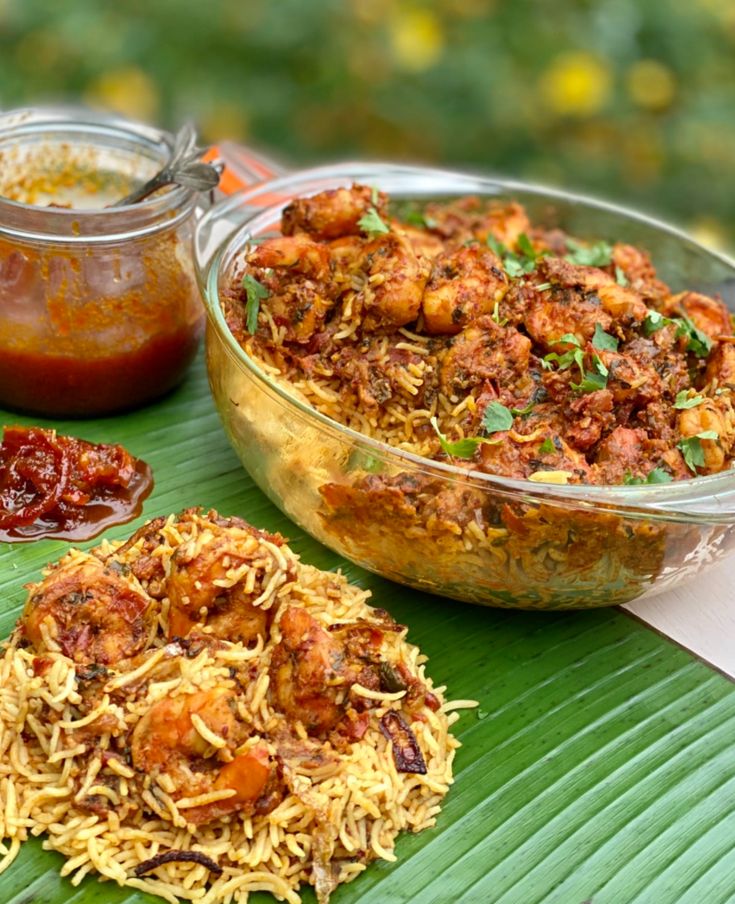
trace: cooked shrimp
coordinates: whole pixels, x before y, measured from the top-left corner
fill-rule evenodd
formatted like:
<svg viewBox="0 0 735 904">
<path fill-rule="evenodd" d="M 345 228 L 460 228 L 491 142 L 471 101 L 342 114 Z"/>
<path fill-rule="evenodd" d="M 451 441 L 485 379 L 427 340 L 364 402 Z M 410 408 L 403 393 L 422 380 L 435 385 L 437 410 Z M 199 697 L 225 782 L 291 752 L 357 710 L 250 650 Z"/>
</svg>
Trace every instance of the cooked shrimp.
<svg viewBox="0 0 735 904">
<path fill-rule="evenodd" d="M 291 274 L 297 274 L 315 279 L 324 279 L 328 277 L 329 265 L 328 247 L 303 235 L 270 238 L 259 244 L 248 254 L 247 259 L 249 265 L 260 268 L 285 269 Z"/>
<path fill-rule="evenodd" d="M 568 403 L 568 412 L 570 416 L 563 425 L 565 429 L 567 442 L 577 450 L 586 451 L 594 446 L 600 439 L 604 432 L 612 428 L 615 424 L 613 392 L 606 388 L 579 396 Z"/>
<path fill-rule="evenodd" d="M 162 599 L 165 595 L 165 571 L 161 557 L 153 554 L 162 541 L 160 532 L 166 523 L 167 518 L 160 516 L 143 525 L 120 547 L 111 555 L 110 561 L 123 557 L 133 547 L 138 547 L 139 554 L 130 567 L 132 572 L 139 581 L 147 593 L 155 599 Z"/>
<path fill-rule="evenodd" d="M 297 342 L 306 342 L 321 326 L 335 302 L 330 283 L 330 260 L 328 247 L 301 234 L 270 239 L 255 247 L 247 256 L 247 262 L 269 294 L 261 300 L 261 306 L 269 312 L 276 325 L 285 328 L 285 337 Z"/>
<path fill-rule="evenodd" d="M 696 292 L 682 292 L 668 299 L 665 306 L 665 312 L 670 316 L 685 314 L 694 324 L 696 328 L 700 330 L 713 340 L 722 336 L 728 337 L 734 333 L 728 309 L 721 300 L 712 298 Z"/>
<path fill-rule="evenodd" d="M 488 443 L 481 445 L 480 458 L 482 469 L 492 473 L 513 477 L 526 477 L 540 471 L 562 471 L 570 473 L 572 482 L 584 482 L 589 472 L 589 466 L 586 461 L 584 455 L 572 448 L 557 434 L 550 435 L 550 431 L 540 428 L 530 435 L 528 441 L 517 441 L 523 435 L 511 433 L 502 437 L 502 441 Z M 551 446 L 550 452 L 542 451 L 544 443 Z"/>
<path fill-rule="evenodd" d="M 559 353 L 565 349 L 558 341 L 563 335 L 573 334 L 582 345 L 592 338 L 597 324 L 604 330 L 609 331 L 614 320 L 602 307 L 599 300 L 573 289 L 534 291 L 529 287 L 514 287 L 505 298 L 511 311 L 520 310 L 523 323 L 530 336 L 546 350 Z"/>
<path fill-rule="evenodd" d="M 472 245 L 441 254 L 434 259 L 430 277 L 422 301 L 425 329 L 430 334 L 457 334 L 466 323 L 484 314 L 490 314 L 508 290 L 508 279 L 497 256 L 486 247 L 479 245 Z"/>
<path fill-rule="evenodd" d="M 407 238 L 417 256 L 429 259 L 433 259 L 445 251 L 445 245 L 439 237 L 422 229 L 416 228 L 394 220 L 391 223 L 391 230 Z"/>
<path fill-rule="evenodd" d="M 617 243 L 613 246 L 612 257 L 613 266 L 618 268 L 626 278 L 631 289 L 636 292 L 645 300 L 652 301 L 657 309 L 663 300 L 670 295 L 669 287 L 657 277 L 655 269 L 648 254 L 640 249 L 628 244 Z"/>
<path fill-rule="evenodd" d="M 530 222 L 525 210 L 519 203 L 513 202 L 504 205 L 492 202 L 488 210 L 480 223 L 475 225 L 474 234 L 483 244 L 490 235 L 510 249 L 515 248 L 519 237 L 530 230 Z"/>
<path fill-rule="evenodd" d="M 589 295 L 594 295 L 599 298 L 602 308 L 615 320 L 625 322 L 642 322 L 647 315 L 648 309 L 638 294 L 631 288 L 622 286 L 609 274 L 602 270 L 594 267 L 576 265 L 560 258 L 547 257 L 540 262 L 538 268 L 552 284 L 570 288 L 577 287 Z"/>
<path fill-rule="evenodd" d="M 490 235 L 509 248 L 514 248 L 520 235 L 529 231 L 530 223 L 526 213 L 522 206 L 515 202 L 505 204 L 494 201 L 488 202 L 472 196 L 459 199 L 448 204 L 439 202 L 426 206 L 426 219 L 430 221 L 432 231 L 444 238 L 459 244 L 473 237 L 484 244 Z"/>
<path fill-rule="evenodd" d="M 61 564 L 32 590 L 22 618 L 23 630 L 36 649 L 45 650 L 44 627 L 66 656 L 81 664 L 97 663 L 111 665 L 142 650 L 149 635 L 152 618 L 149 598 L 132 577 L 123 577 L 115 568 L 91 556 L 85 556 Z"/>
<path fill-rule="evenodd" d="M 598 446 L 594 471 L 605 475 L 605 482 L 621 483 L 626 475 L 645 478 L 653 466 L 651 460 L 651 450 L 646 431 L 641 428 L 631 428 L 618 426 Z"/>
<path fill-rule="evenodd" d="M 399 327 L 413 322 L 418 316 L 424 291 L 431 267 L 425 259 L 417 257 L 409 240 L 404 236 L 394 233 L 388 233 L 370 240 L 363 246 L 360 266 L 366 285 L 357 293 L 357 300 L 365 311 L 364 328 L 368 330 L 383 327 Z"/>
<path fill-rule="evenodd" d="M 609 350 L 595 350 L 595 356 L 600 359 L 608 370 L 607 388 L 612 391 L 614 402 L 621 403 L 630 401 L 640 405 L 661 395 L 662 381 L 661 377 L 653 367 L 641 363 L 632 356 Z"/>
<path fill-rule="evenodd" d="M 532 381 L 528 374 L 531 348 L 531 341 L 512 327 L 501 326 L 490 316 L 485 315 L 467 326 L 462 332 L 455 336 L 441 363 L 440 380 L 443 389 L 449 396 L 488 381 L 513 389 L 517 395 L 524 395 L 526 389 L 532 389 Z"/>
<path fill-rule="evenodd" d="M 348 235 L 358 235 L 361 231 L 359 220 L 373 208 L 384 221 L 386 217 L 387 196 L 366 186 L 353 185 L 352 187 L 325 191 L 311 197 L 295 199 L 282 212 L 282 233 L 288 236 L 304 233 L 318 239 L 332 239 Z"/>
<path fill-rule="evenodd" d="M 728 342 L 719 342 L 709 356 L 705 376 L 706 384 L 714 389 L 719 388 L 730 388 L 735 389 L 735 345 Z"/>
<path fill-rule="evenodd" d="M 300 720 L 310 735 L 322 735 L 338 725 L 350 701 L 349 690 L 355 682 L 374 689 L 380 686 L 379 672 L 380 652 L 383 633 L 377 626 L 367 623 L 352 623 L 328 632 L 303 608 L 288 606 L 280 621 L 281 641 L 274 649 L 271 661 L 270 686 L 275 706 L 291 721 Z"/>
<path fill-rule="evenodd" d="M 282 639 L 273 651 L 270 670 L 271 689 L 275 706 L 293 720 L 301 720 L 310 734 L 320 734 L 334 728 L 343 710 L 337 702 L 340 681 L 337 671 L 341 664 L 341 647 L 305 609 L 289 606 L 280 620 Z"/>
<path fill-rule="evenodd" d="M 727 420 L 723 412 L 713 399 L 706 399 L 698 405 L 680 412 L 678 418 L 678 428 L 682 437 L 687 438 L 693 437 L 705 432 L 714 431 L 717 435 L 717 439 L 699 439 L 704 458 L 704 464 L 699 471 L 703 473 L 716 473 L 723 469 L 725 458 L 725 452 L 723 445 L 731 446 L 732 426 L 728 426 Z"/>
<path fill-rule="evenodd" d="M 264 744 L 257 744 L 246 752 L 235 753 L 247 736 L 247 728 L 238 716 L 236 695 L 232 689 L 220 687 L 164 699 L 153 705 L 138 722 L 133 732 L 130 747 L 133 767 L 155 779 L 164 774 L 167 778 L 166 788 L 173 784 L 175 790 L 169 792 L 174 800 L 202 795 L 213 791 L 232 790 L 232 796 L 182 811 L 190 823 L 201 824 L 233 811 L 247 809 L 252 810 L 265 789 L 271 772 L 269 753 Z M 215 747 L 210 733 L 218 739 Z"/>
<path fill-rule="evenodd" d="M 211 633 L 226 640 L 251 644 L 266 636 L 269 617 L 268 611 L 252 605 L 252 601 L 261 594 L 266 573 L 271 564 L 261 553 L 258 539 L 249 530 L 220 527 L 212 523 L 194 548 L 186 542 L 178 548 L 171 561 L 171 571 L 166 584 L 170 603 L 168 637 L 186 636 L 196 624 L 206 625 Z M 249 580 L 253 585 L 244 589 Z"/>
</svg>

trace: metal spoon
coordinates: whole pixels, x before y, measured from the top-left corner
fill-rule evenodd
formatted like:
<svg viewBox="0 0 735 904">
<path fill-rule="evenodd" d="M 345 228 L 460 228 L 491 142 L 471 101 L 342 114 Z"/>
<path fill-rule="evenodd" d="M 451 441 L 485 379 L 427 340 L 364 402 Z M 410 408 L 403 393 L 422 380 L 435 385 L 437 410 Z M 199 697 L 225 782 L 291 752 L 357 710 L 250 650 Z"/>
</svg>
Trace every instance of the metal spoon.
<svg viewBox="0 0 735 904">
<path fill-rule="evenodd" d="M 129 205 L 139 202 L 168 184 L 178 184 L 199 192 L 207 191 L 215 188 L 219 182 L 222 167 L 199 161 L 204 150 L 196 146 L 196 137 L 194 127 L 189 122 L 180 129 L 176 136 L 170 159 L 158 173 L 125 197 L 111 205 L 115 207 Z"/>
</svg>

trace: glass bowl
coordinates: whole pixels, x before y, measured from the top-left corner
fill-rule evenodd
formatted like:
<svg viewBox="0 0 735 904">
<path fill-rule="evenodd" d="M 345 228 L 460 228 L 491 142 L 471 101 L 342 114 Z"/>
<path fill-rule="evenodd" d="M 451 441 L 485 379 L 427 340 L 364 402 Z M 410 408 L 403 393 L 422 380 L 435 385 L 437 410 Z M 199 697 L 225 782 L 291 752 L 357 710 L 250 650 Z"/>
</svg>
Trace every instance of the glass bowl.
<svg viewBox="0 0 735 904">
<path fill-rule="evenodd" d="M 446 597 L 492 606 L 534 609 L 586 608 L 615 605 L 665 590 L 702 572 L 735 547 L 735 471 L 667 484 L 636 486 L 593 486 L 541 484 L 468 471 L 403 452 L 334 422 L 275 383 L 238 345 L 225 323 L 219 297 L 236 270 L 237 255 L 249 239 L 278 231 L 281 209 L 295 197 L 361 182 L 388 192 L 391 197 L 424 201 L 470 195 L 515 199 L 525 205 L 533 222 L 562 228 L 577 236 L 625 241 L 647 248 L 662 277 L 676 291 L 686 288 L 721 296 L 731 308 L 735 306 L 735 263 L 702 247 L 678 231 L 641 215 L 599 201 L 513 182 L 415 167 L 355 163 L 303 171 L 230 198 L 208 212 L 198 226 L 195 245 L 199 277 L 207 311 L 206 354 L 211 389 L 226 432 L 243 465 L 263 491 L 299 526 L 346 558 L 389 579 Z M 462 513 L 460 519 L 442 520 L 439 501 Z M 385 477 L 398 481 L 406 492 L 387 492 Z"/>
<path fill-rule="evenodd" d="M 88 416 L 106 414 L 142 405 L 166 393 L 180 381 L 194 356 L 204 327 L 204 314 L 196 282 L 192 252 L 196 194 L 178 186 L 135 205 L 107 207 L 156 173 L 169 158 L 174 138 L 167 133 L 122 119 L 73 108 L 37 108 L 0 115 L 0 406 L 50 416 Z"/>
</svg>

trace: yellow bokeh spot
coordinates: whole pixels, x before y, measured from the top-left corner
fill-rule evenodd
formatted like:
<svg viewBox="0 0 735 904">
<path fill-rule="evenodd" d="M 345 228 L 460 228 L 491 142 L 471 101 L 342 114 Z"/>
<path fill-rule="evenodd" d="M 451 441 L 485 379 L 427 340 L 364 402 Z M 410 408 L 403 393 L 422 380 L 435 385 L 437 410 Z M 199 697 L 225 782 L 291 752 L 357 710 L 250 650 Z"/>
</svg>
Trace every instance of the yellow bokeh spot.
<svg viewBox="0 0 735 904">
<path fill-rule="evenodd" d="M 648 59 L 636 62 L 628 70 L 626 77 L 626 87 L 629 95 L 635 104 L 643 108 L 654 111 L 664 110 L 670 106 L 676 93 L 676 80 L 671 70 L 658 61 Z"/>
<path fill-rule="evenodd" d="M 561 54 L 555 58 L 542 76 L 541 87 L 546 99 L 552 108 L 560 114 L 582 116 L 595 114 L 603 108 L 610 94 L 611 82 L 611 74 L 609 65 L 604 59 L 587 52 L 581 51 Z"/>
<path fill-rule="evenodd" d="M 203 139 L 208 142 L 214 142 L 224 139 L 241 140 L 247 137 L 249 124 L 247 115 L 240 104 L 219 100 L 211 103 L 206 111 L 199 118 L 199 129 Z"/>
<path fill-rule="evenodd" d="M 444 37 L 440 23 L 436 16 L 428 10 L 410 9 L 396 10 L 390 23 L 389 32 L 392 51 L 397 64 L 404 69 L 415 71 L 421 71 L 429 68 L 441 57 L 444 46 Z"/>
<path fill-rule="evenodd" d="M 726 250 L 728 246 L 732 247 L 733 243 L 732 236 L 728 235 L 724 228 L 723 224 L 714 218 L 707 216 L 703 216 L 696 219 L 689 227 L 689 231 L 693 238 L 701 244 L 716 250 Z"/>
<path fill-rule="evenodd" d="M 160 100 L 158 88 L 152 79 L 138 67 L 131 66 L 113 69 L 103 73 L 92 82 L 85 93 L 86 98 L 91 104 L 99 105 L 131 118 L 147 120 L 154 119 L 158 111 Z"/>
</svg>

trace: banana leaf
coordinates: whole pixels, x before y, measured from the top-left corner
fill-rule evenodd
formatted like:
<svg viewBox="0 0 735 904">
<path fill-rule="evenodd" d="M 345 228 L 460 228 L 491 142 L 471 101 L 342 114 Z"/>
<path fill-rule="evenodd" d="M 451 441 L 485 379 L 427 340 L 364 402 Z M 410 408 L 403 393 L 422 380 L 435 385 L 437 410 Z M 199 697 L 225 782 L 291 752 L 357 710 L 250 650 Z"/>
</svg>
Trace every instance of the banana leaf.
<svg viewBox="0 0 735 904">
<path fill-rule="evenodd" d="M 392 904 L 396 902 L 492 904 L 719 904 L 735 900 L 735 689 L 730 681 L 617 609 L 556 613 L 523 613 L 480 608 L 408 590 L 350 565 L 296 528 L 258 490 L 240 466 L 221 429 L 200 358 L 185 384 L 168 398 L 141 411 L 93 421 L 45 421 L 3 412 L 3 423 L 41 423 L 92 441 L 120 442 L 152 466 L 156 484 L 138 521 L 108 530 L 108 537 L 126 537 L 145 519 L 197 504 L 246 517 L 257 526 L 282 532 L 305 561 L 327 569 L 341 568 L 351 580 L 372 590 L 374 601 L 410 627 L 409 638 L 429 654 L 429 674 L 455 698 L 475 698 L 480 707 L 464 712 L 455 730 L 463 745 L 456 759 L 456 780 L 434 829 L 399 839 L 397 864 L 378 862 L 333 895 L 334 904 Z M 63 857 L 42 850 L 40 839 L 33 839 L 0 880 L 0 903 L 9 904 L 148 904 L 158 899 L 87 876 L 77 888 L 58 876 Z M 24 585 L 69 547 L 64 542 L 45 540 L 24 544 L 0 544 L 0 636 L 8 634 L 24 602 Z M 269 894 L 252 895 L 253 904 L 274 901 Z"/>
</svg>

